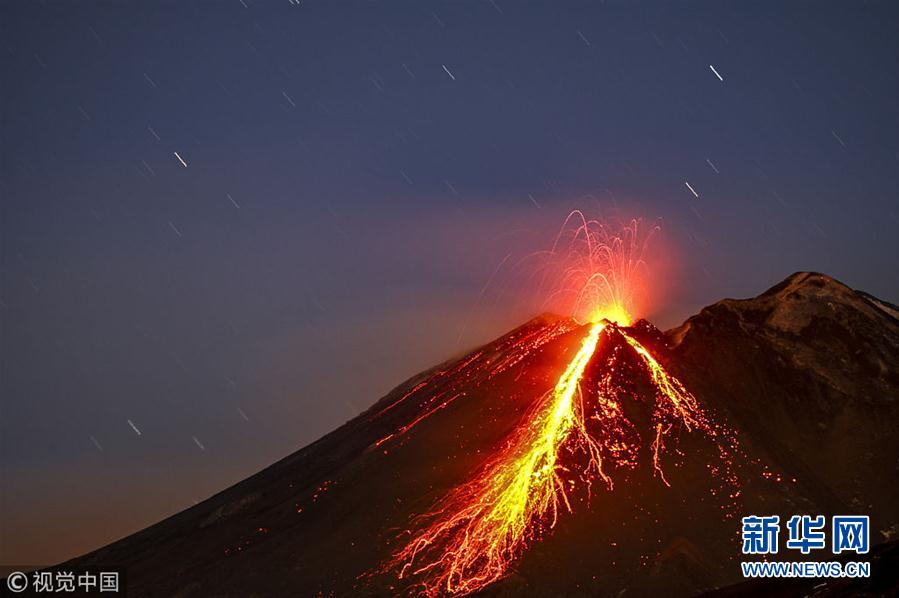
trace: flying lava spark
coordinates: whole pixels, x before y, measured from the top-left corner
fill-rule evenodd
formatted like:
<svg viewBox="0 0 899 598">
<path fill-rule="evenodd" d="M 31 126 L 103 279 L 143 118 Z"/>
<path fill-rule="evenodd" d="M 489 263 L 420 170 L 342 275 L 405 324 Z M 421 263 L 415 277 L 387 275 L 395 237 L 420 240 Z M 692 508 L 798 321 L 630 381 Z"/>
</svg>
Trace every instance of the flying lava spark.
<svg viewBox="0 0 899 598">
<path fill-rule="evenodd" d="M 544 274 L 540 286 L 546 289 L 544 307 L 557 307 L 561 313 L 568 313 L 579 323 L 596 322 L 606 319 L 621 325 L 632 323 L 635 314 L 643 311 L 646 289 L 646 272 L 645 251 L 659 227 L 645 227 L 639 219 L 633 219 L 625 225 L 613 226 L 597 219 L 587 218 L 581 210 L 573 210 L 564 221 L 550 249 L 532 255 L 540 260 L 540 271 Z"/>
<path fill-rule="evenodd" d="M 643 245 L 636 220 L 619 235 L 575 210 L 566 221 L 579 223 L 564 247 L 561 232 L 548 255 L 563 264 L 556 294 L 570 297 L 575 324 L 554 330 L 548 337 L 571 331 L 581 334 L 577 350 L 553 386 L 534 405 L 500 448 L 465 482 L 450 490 L 431 511 L 416 518 L 403 545 L 384 566 L 421 595 L 464 595 L 481 590 L 505 576 L 528 546 L 553 529 L 561 513 L 574 511 L 573 493 L 586 493 L 588 500 L 594 483 L 613 490 L 615 471 L 634 469 L 645 459 L 663 486 L 671 486 L 662 469 L 666 446 L 676 444 L 677 434 L 699 432 L 717 445 L 725 465 L 719 471 L 730 472 L 727 463 L 732 439 L 706 415 L 695 398 L 678 379 L 671 375 L 639 338 L 639 330 L 630 328 L 638 304 Z M 629 400 L 651 415 L 647 432 L 631 420 Z M 626 376 L 646 378 L 651 394 L 636 392 Z M 460 396 L 451 388 L 438 395 L 446 397 L 421 418 Z M 377 443 L 407 432 L 418 419 Z M 477 367 L 478 353 L 460 367 Z M 420 390 L 428 381 L 414 387 L 399 403 Z M 532 350 L 534 342 L 522 344 L 524 351 Z"/>
</svg>

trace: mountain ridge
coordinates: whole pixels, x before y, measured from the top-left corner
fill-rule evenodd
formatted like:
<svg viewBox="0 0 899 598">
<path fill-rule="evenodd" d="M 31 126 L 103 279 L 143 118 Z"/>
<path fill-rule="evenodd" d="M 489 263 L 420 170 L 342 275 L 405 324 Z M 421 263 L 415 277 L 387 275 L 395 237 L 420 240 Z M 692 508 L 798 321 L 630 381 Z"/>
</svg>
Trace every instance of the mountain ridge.
<svg viewBox="0 0 899 598">
<path fill-rule="evenodd" d="M 427 510 L 443 492 L 464 480 L 524 417 L 537 397 L 549 391 L 580 343 L 584 328 L 569 318 L 543 313 L 501 337 L 407 379 L 358 416 L 319 439 L 197 505 L 113 543 L 58 566 L 113 565 L 128 567 L 129 592 L 134 596 L 279 595 L 286 593 L 391 593 L 403 589 L 387 575 L 362 578 L 395 550 L 396 537 L 413 516 Z M 664 334 L 642 321 L 630 330 L 711 410 L 737 431 L 754 467 L 780 482 L 750 474 L 744 488 L 747 509 L 872 512 L 872 524 L 882 539 L 893 538 L 899 519 L 890 476 L 899 447 L 890 437 L 897 412 L 899 331 L 887 304 L 817 273 L 796 273 L 755 298 L 720 300 Z M 597 495 L 584 512 L 561 518 L 558 529 L 530 547 L 507 575 L 486 593 L 566 594 L 590 588 L 600 592 L 668 590 L 686 596 L 736 581 L 729 568 L 738 554 L 732 539 L 736 528 L 725 519 L 700 532 L 686 523 L 714 516 L 718 508 L 705 490 L 688 485 L 704 478 L 703 463 L 684 462 L 667 471 L 674 489 L 666 489 L 652 470 L 633 470 L 633 485 Z M 884 444 L 874 453 L 847 435 L 853 426 Z M 833 374 L 824 365 L 845 361 L 846 372 Z M 559 566 L 571 574 L 571 586 L 556 579 Z M 713 555 L 730 550 L 727 561 L 710 567 Z M 649 514 L 666 522 L 653 532 Z M 590 559 L 581 554 L 581 546 L 589 546 Z M 878 504 L 864 504 L 873 495 Z"/>
</svg>

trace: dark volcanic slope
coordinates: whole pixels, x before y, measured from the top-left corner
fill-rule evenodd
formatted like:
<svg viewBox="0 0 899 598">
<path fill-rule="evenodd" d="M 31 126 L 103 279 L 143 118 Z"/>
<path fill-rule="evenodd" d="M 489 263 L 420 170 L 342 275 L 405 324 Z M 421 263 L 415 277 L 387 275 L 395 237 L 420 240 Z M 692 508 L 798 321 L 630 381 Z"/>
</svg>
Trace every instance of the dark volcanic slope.
<svg viewBox="0 0 899 598">
<path fill-rule="evenodd" d="M 852 289 L 827 276 L 816 273 L 796 273 L 758 297 L 750 300 L 724 300 L 704 309 L 679 328 L 668 333 L 673 346 L 671 357 L 685 382 L 701 398 L 720 411 L 726 412 L 751 448 L 769 462 L 800 477 L 805 485 L 804 494 L 827 504 L 872 516 L 872 542 L 896 538 L 899 525 L 899 308 Z"/>
<path fill-rule="evenodd" d="M 395 536 L 412 514 L 428 507 L 439 493 L 461 482 L 508 433 L 538 396 L 550 389 L 581 341 L 577 325 L 566 319 L 544 315 L 472 353 L 410 379 L 359 416 L 323 438 L 244 481 L 187 510 L 64 566 L 119 565 L 126 567 L 130 596 L 307 596 L 319 593 L 346 595 L 359 585 L 356 578 L 386 557 L 384 538 Z M 415 423 L 407 434 L 397 432 Z"/>
<path fill-rule="evenodd" d="M 899 440 L 897 432 L 899 328 L 896 309 L 819 274 L 796 274 L 754 300 L 718 302 L 665 336 L 644 322 L 631 330 L 722 422 L 736 431 L 744 451 L 735 459 L 742 486 L 735 501 L 719 493 L 714 446 L 685 433 L 677 446 L 682 458 L 664 457 L 669 488 L 645 465 L 623 473 L 612 491 L 602 489 L 561 517 L 553 532 L 530 548 L 506 578 L 486 592 L 513 595 L 643 594 L 687 595 L 739 582 L 739 514 L 870 513 L 876 542 L 896 532 L 899 514 L 896 474 Z M 543 393 L 551 389 L 580 344 L 586 330 L 567 319 L 541 317 L 470 354 L 407 381 L 358 418 L 280 462 L 192 508 L 64 566 L 113 565 L 126 567 L 130 596 L 284 596 L 386 594 L 401 588 L 391 574 L 361 578 L 398 548 L 397 535 L 448 490 L 469 477 L 505 440 Z M 627 346 L 614 334 L 587 369 L 584 385 L 595 384 L 603 372 L 602 361 L 620 353 L 622 372 L 640 369 L 627 363 Z M 632 386 L 636 422 L 646 384 L 638 376 Z M 646 421 L 638 431 L 643 437 L 652 431 Z"/>
<path fill-rule="evenodd" d="M 813 598 L 875 598 L 899 595 L 899 542 L 892 541 L 875 546 L 864 559 L 871 562 L 872 574 L 871 578 L 799 579 L 761 579 L 751 580 L 702 594 L 702 598 L 749 598 L 759 596 L 770 598 L 787 598 L 799 596 Z M 853 554 L 840 561 L 858 560 Z"/>
</svg>

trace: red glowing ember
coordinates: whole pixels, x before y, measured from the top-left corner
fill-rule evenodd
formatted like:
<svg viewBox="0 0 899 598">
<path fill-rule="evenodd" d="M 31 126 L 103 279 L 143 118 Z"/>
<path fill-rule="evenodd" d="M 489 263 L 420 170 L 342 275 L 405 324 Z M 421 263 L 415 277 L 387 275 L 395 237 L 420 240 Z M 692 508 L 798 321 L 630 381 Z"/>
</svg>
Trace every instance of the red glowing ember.
<svg viewBox="0 0 899 598">
<path fill-rule="evenodd" d="M 646 273 L 645 252 L 653 236 L 659 230 L 658 226 L 647 227 L 637 218 L 624 225 L 615 227 L 594 219 L 589 219 L 579 210 L 574 210 L 566 218 L 551 248 L 536 255 L 542 258 L 543 287 L 549 289 L 544 305 L 570 315 L 579 323 L 596 323 L 605 319 L 620 325 L 628 325 L 641 316 L 646 306 Z"/>
<path fill-rule="evenodd" d="M 412 591 L 423 595 L 468 594 L 483 589 L 506 575 L 510 566 L 530 544 L 551 531 L 560 515 L 573 510 L 572 491 L 589 493 L 594 484 L 612 490 L 617 472 L 635 468 L 645 461 L 662 486 L 671 486 L 662 468 L 668 446 L 676 447 L 679 434 L 699 434 L 719 447 L 722 475 L 734 484 L 729 461 L 734 439 L 722 428 L 715 424 L 684 385 L 674 377 L 628 327 L 641 312 L 645 298 L 643 250 L 656 229 L 644 232 L 636 219 L 617 232 L 576 210 L 568 216 L 550 251 L 540 254 L 545 258 L 544 285 L 552 287 L 547 304 L 566 304 L 575 322 L 555 330 L 551 336 L 581 328 L 580 347 L 554 385 L 535 405 L 501 445 L 470 478 L 443 497 L 430 512 L 416 518 L 412 527 L 404 533 L 404 544 L 383 567 L 409 583 Z M 460 397 L 451 387 L 427 404 L 420 417 L 378 442 L 378 446 L 406 433 L 422 419 Z M 516 363 L 549 338 L 519 340 L 507 359 Z M 648 432 L 642 431 L 625 406 L 628 401 L 639 402 L 649 416 Z M 652 392 L 636 394 L 629 377 L 639 376 Z M 482 367 L 477 354 L 454 367 L 463 369 Z M 601 359 L 597 358 L 606 342 L 613 348 Z M 415 395 L 427 381 L 409 391 Z"/>
</svg>

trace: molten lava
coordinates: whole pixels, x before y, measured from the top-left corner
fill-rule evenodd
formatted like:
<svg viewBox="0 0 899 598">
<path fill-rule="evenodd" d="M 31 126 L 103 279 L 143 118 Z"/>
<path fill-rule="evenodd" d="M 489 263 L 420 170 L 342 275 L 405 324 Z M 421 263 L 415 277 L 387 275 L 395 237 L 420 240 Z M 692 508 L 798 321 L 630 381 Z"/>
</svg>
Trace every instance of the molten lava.
<svg viewBox="0 0 899 598">
<path fill-rule="evenodd" d="M 430 512 L 416 518 L 404 544 L 384 567 L 406 581 L 410 590 L 427 596 L 474 593 L 501 579 L 529 545 L 554 528 L 560 513 L 573 511 L 572 492 L 582 493 L 589 499 L 594 482 L 601 482 L 610 491 L 618 471 L 636 469 L 644 460 L 663 485 L 671 486 L 662 467 L 667 445 L 675 446 L 680 432 L 699 433 L 717 446 L 723 465 L 709 466 L 713 473 L 732 483 L 729 459 L 735 441 L 726 430 L 713 423 L 682 383 L 671 375 L 628 326 L 638 308 L 637 273 L 642 267 L 642 248 L 636 220 L 622 235 L 610 235 L 606 228 L 574 211 L 567 219 L 579 222 L 565 250 L 561 250 L 561 232 L 550 254 L 566 265 L 556 296 L 568 295 L 576 322 L 586 322 L 578 349 L 557 381 L 511 433 L 507 441 L 467 481 L 453 489 Z M 423 414 L 376 444 L 380 444 L 405 433 L 423 419 L 461 396 L 452 387 L 443 389 L 423 407 Z M 522 345 L 526 351 L 575 328 L 558 326 L 551 332 Z M 481 366 L 478 353 L 458 366 L 470 373 Z M 636 391 L 635 377 L 645 381 L 651 392 Z M 424 381 L 396 402 L 401 402 L 421 391 Z M 513 345 L 510 359 L 517 364 L 521 350 Z M 392 404 L 375 417 L 381 417 L 397 403 Z M 633 416 L 636 410 L 643 415 L 636 422 Z"/>
<path fill-rule="evenodd" d="M 620 325 L 628 325 L 633 321 L 634 315 L 643 312 L 646 292 L 646 265 L 644 257 L 648 244 L 659 228 L 655 226 L 647 229 L 640 220 L 634 219 L 624 226 L 614 227 L 595 219 L 589 219 L 579 210 L 574 210 L 567 216 L 550 249 L 536 254 L 543 277 L 541 292 L 545 294 L 544 308 L 570 314 L 580 323 L 596 323 L 605 319 Z"/>
<path fill-rule="evenodd" d="M 606 320 L 588 326 L 579 349 L 554 387 L 519 426 L 508 443 L 468 482 L 451 491 L 433 511 L 418 520 L 425 523 L 412 531 L 412 538 L 394 557 L 389 567 L 399 571 L 400 579 L 412 579 L 420 593 L 427 595 L 467 594 L 483 588 L 504 576 L 510 565 L 532 541 L 554 526 L 561 509 L 572 511 L 569 489 L 589 489 L 597 479 L 611 489 L 614 481 L 605 467 L 607 463 L 616 469 L 633 469 L 639 463 L 641 440 L 635 424 L 626 417 L 623 403 L 629 392 L 616 381 L 617 355 L 612 355 L 603 365 L 609 367 L 593 388 L 583 388 L 583 375 L 605 337 L 619 334 L 638 357 L 656 392 L 651 407 L 654 439 L 649 447 L 654 471 L 665 485 L 669 485 L 660 463 L 666 438 L 676 427 L 691 431 L 698 430 L 713 440 L 720 433 L 701 410 L 695 398 L 633 336 Z"/>
<path fill-rule="evenodd" d="M 534 520 L 551 511 L 554 519 L 561 501 L 568 506 L 564 488 L 558 475 L 557 464 L 559 449 L 573 431 L 583 433 L 583 421 L 577 415 L 573 400 L 582 374 L 594 352 L 605 323 L 592 325 L 580 348 L 551 393 L 526 425 L 519 429 L 515 438 L 475 479 L 452 492 L 439 510 L 440 515 L 434 523 L 425 529 L 396 556 L 396 561 L 403 563 L 399 577 L 426 575 L 429 581 L 423 589 L 428 594 L 472 592 L 493 582 L 504 574 L 511 559 L 519 553 L 529 538 Z M 593 440 L 584 433 L 583 438 L 592 446 Z"/>
</svg>

